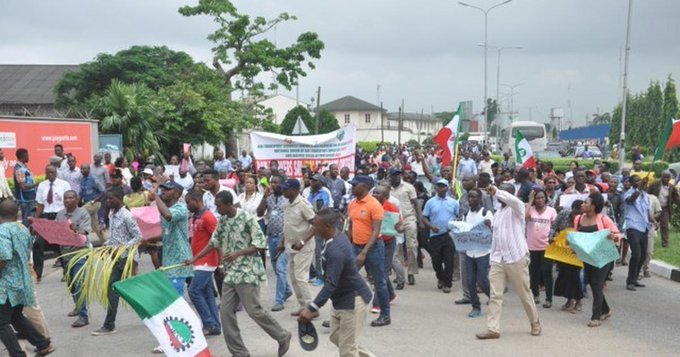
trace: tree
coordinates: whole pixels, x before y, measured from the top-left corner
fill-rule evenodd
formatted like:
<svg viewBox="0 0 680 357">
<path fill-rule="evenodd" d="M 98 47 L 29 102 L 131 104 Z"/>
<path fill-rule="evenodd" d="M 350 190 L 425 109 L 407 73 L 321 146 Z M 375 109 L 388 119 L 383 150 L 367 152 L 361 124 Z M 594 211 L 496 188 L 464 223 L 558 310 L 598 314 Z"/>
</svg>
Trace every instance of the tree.
<svg viewBox="0 0 680 357">
<path fill-rule="evenodd" d="M 296 18 L 284 12 L 271 20 L 260 16 L 253 18 L 238 11 L 230 0 L 200 0 L 196 6 L 184 6 L 179 9 L 180 14 L 187 16 L 208 15 L 219 27 L 206 37 L 216 45 L 212 48 L 213 56 L 213 65 L 222 75 L 225 83 L 231 91 L 238 90 L 246 91 L 252 95 L 257 95 L 265 87 L 257 80 L 257 76 L 263 72 L 274 72 L 278 83 L 289 89 L 298 82 L 299 77 L 307 76 L 303 66 L 304 61 L 311 70 L 315 68 L 310 59 L 319 59 L 324 45 L 316 33 L 306 32 L 299 35 L 296 42 L 285 48 L 280 48 L 262 36 L 279 24 Z"/>
<path fill-rule="evenodd" d="M 159 139 L 163 138 L 159 132 L 160 124 L 158 115 L 159 111 L 159 103 L 154 99 L 153 91 L 140 84 L 125 84 L 114 80 L 105 92 L 104 96 L 100 98 L 99 108 L 105 115 L 101 123 L 102 133 L 123 133 L 123 143 L 125 154 L 128 158 L 132 158 L 135 154 L 140 153 L 147 155 L 158 154 L 160 150 Z"/>
<path fill-rule="evenodd" d="M 610 113 L 604 113 L 602 114 L 593 114 L 592 126 L 593 125 L 598 125 L 607 124 L 611 123 L 611 117 Z"/>
<path fill-rule="evenodd" d="M 488 118 L 488 124 L 492 123 L 495 119 L 497 117 L 498 111 L 498 104 L 496 100 L 495 99 L 487 98 L 487 104 L 486 106 L 489 111 Z M 483 115 L 485 114 L 485 110 L 484 110 L 480 113 Z"/>
<path fill-rule="evenodd" d="M 316 126 L 315 118 L 304 106 L 300 105 L 288 111 L 280 126 L 280 133 L 284 135 L 293 135 L 294 127 L 298 117 L 302 118 L 303 122 L 311 134 L 313 134 Z M 319 114 L 319 134 L 325 134 L 340 129 L 340 127 L 334 115 L 326 110 L 322 110 Z"/>
</svg>

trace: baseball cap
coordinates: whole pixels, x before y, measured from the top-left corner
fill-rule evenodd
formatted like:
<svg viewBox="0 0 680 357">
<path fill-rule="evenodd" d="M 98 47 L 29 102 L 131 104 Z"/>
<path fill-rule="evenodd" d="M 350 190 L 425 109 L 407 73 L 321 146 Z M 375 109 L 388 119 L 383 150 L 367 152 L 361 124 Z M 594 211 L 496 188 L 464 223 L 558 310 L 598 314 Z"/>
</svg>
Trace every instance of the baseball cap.
<svg viewBox="0 0 680 357">
<path fill-rule="evenodd" d="M 145 168 L 142 172 L 143 174 L 152 175 L 153 175 L 153 171 L 149 168 Z"/>
<path fill-rule="evenodd" d="M 300 188 L 300 182 L 296 179 L 289 179 L 281 185 L 282 190 L 286 190 L 292 188 L 299 190 Z"/>
<path fill-rule="evenodd" d="M 303 350 L 307 351 L 311 351 L 315 350 L 318 345 L 318 335 L 314 326 L 312 322 L 298 322 L 298 332 L 300 344 Z"/>
<path fill-rule="evenodd" d="M 183 192 L 184 188 L 178 183 L 174 181 L 168 181 L 159 186 L 164 189 L 171 189 L 178 190 L 180 193 Z"/>
<path fill-rule="evenodd" d="M 349 183 L 352 185 L 365 184 L 371 186 L 373 185 L 373 180 L 370 176 L 358 175 L 360 176 L 355 176 Z"/>
<path fill-rule="evenodd" d="M 445 185 L 446 187 L 450 187 L 448 180 L 444 179 L 439 179 L 436 183 L 436 185 Z"/>
<path fill-rule="evenodd" d="M 314 174 L 311 178 L 311 180 L 318 181 L 323 181 L 324 179 L 324 177 L 320 174 L 316 173 L 318 174 Z"/>
<path fill-rule="evenodd" d="M 393 176 L 398 175 L 402 173 L 402 171 L 401 169 L 397 167 L 394 167 L 389 170 L 389 176 Z"/>
</svg>

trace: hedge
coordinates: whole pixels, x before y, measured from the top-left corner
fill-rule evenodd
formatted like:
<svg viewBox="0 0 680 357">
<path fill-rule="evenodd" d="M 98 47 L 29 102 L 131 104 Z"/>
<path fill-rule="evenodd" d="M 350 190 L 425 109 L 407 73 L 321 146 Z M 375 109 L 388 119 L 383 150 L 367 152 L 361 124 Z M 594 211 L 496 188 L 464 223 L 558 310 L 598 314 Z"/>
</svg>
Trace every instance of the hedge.
<svg viewBox="0 0 680 357">
<path fill-rule="evenodd" d="M 39 175 L 41 176 L 33 176 L 35 182 L 36 188 L 38 184 L 46 179 L 47 178 L 43 175 Z M 15 191 L 14 183 L 14 180 L 10 178 L 10 179 L 7 180 L 9 186 L 12 191 L 13 195 Z"/>
<path fill-rule="evenodd" d="M 580 167 L 587 169 L 592 169 L 594 165 L 594 160 L 585 159 L 577 160 L 570 158 L 555 158 L 557 159 L 544 160 L 553 163 L 553 167 L 555 171 L 560 171 L 565 172 L 569 170 L 570 163 L 573 161 L 577 161 Z M 654 162 L 642 162 L 642 171 L 651 171 L 655 172 L 656 177 L 660 177 L 662 171 L 665 170 L 669 167 L 668 163 L 661 161 Z M 619 171 L 619 162 L 612 160 L 605 160 L 601 162 L 607 162 L 610 167 L 610 172 L 615 172 Z M 503 162 L 503 156 L 493 155 L 492 159 L 498 163 Z"/>
</svg>

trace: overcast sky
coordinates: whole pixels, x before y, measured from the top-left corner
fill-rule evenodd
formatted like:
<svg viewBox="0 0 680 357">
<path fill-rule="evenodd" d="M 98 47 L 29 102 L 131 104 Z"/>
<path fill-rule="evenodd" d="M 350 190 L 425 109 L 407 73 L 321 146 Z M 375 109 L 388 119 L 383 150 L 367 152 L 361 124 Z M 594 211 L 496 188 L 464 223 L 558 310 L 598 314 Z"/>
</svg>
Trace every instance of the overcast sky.
<svg viewBox="0 0 680 357">
<path fill-rule="evenodd" d="M 380 85 L 380 97 L 389 111 L 396 111 L 403 98 L 407 112 L 455 110 L 458 101 L 473 100 L 476 113 L 481 109 L 484 92 L 484 50 L 478 44 L 484 41 L 484 17 L 480 11 L 459 5 L 455 0 L 304 0 L 237 0 L 235 5 L 250 15 L 272 16 L 285 11 L 297 16 L 299 20 L 281 25 L 270 37 L 280 45 L 290 44 L 301 32 L 316 31 L 327 46 L 316 66 L 300 84 L 300 99 L 308 103 L 318 85 L 322 87 L 322 103 L 347 95 L 352 95 L 373 103 L 379 100 L 376 86 Z M 490 46 L 525 46 L 520 50 L 502 51 L 500 84 L 522 84 L 515 89 L 514 108 L 522 119 L 546 121 L 552 107 L 561 107 L 570 116 L 569 101 L 575 126 L 582 124 L 586 115 L 611 111 L 621 97 L 622 53 L 625 41 L 627 0 L 515 0 L 489 12 L 488 41 Z M 101 52 L 112 53 L 133 45 L 166 45 L 172 49 L 186 51 L 198 61 L 211 62 L 210 44 L 204 37 L 216 27 L 207 17 L 185 18 L 176 11 L 179 6 L 197 2 L 172 0 L 31 0 L 0 0 L 0 64 L 76 64 L 88 61 Z M 629 76 L 629 86 L 632 92 L 644 90 L 651 80 L 665 80 L 668 74 L 680 77 L 680 0 L 634 0 Z M 489 47 L 488 64 L 488 96 L 496 97 L 497 51 Z M 500 86 L 502 109 L 509 110 L 509 88 Z M 471 4 L 487 8 L 502 0 L 467 0 Z"/>
</svg>

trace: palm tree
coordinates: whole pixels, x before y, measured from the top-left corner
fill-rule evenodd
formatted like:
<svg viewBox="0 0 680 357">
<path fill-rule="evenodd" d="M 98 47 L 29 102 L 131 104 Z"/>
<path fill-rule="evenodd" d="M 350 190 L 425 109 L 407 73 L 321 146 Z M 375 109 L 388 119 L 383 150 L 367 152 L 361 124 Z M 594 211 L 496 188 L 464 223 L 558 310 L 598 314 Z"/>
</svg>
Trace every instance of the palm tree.
<svg viewBox="0 0 680 357">
<path fill-rule="evenodd" d="M 611 117 L 610 113 L 605 113 L 603 114 L 593 114 L 593 118 L 592 123 L 593 125 L 610 124 L 611 122 Z"/>
<path fill-rule="evenodd" d="M 153 92 L 144 86 L 137 84 L 125 84 L 114 80 L 106 91 L 100 102 L 100 108 L 105 116 L 101 122 L 102 131 L 108 133 L 119 133 L 123 135 L 124 150 L 126 157 L 131 158 L 137 153 L 142 153 L 146 155 L 157 154 L 160 150 L 159 140 L 164 136 L 157 131 L 160 127 L 158 117 L 159 109 L 157 104 L 153 99 Z"/>
</svg>

